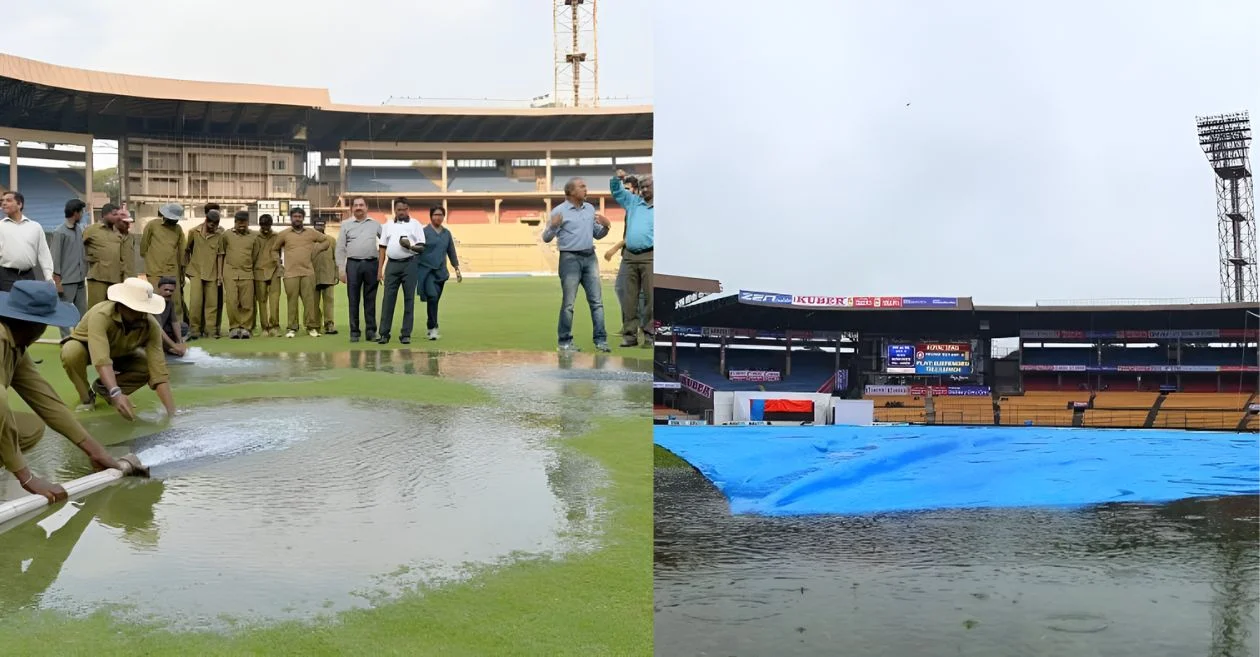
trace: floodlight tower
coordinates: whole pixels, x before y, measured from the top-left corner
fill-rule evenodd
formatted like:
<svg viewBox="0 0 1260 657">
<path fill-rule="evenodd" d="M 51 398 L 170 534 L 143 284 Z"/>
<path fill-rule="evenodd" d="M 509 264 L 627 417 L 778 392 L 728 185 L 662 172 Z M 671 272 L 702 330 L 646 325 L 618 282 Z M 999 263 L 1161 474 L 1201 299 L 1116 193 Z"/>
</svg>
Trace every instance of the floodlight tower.
<svg viewBox="0 0 1260 657">
<path fill-rule="evenodd" d="M 1253 180 L 1249 165 L 1249 147 L 1251 140 L 1251 129 L 1248 112 L 1242 112 L 1201 117 L 1196 117 L 1199 142 L 1216 176 L 1221 296 L 1222 302 L 1258 303 L 1256 227 L 1254 212 Z"/>
<path fill-rule="evenodd" d="M 586 106 L 598 106 L 597 10 L 597 0 L 553 0 L 554 86 L 553 100 L 557 105 Z"/>
</svg>

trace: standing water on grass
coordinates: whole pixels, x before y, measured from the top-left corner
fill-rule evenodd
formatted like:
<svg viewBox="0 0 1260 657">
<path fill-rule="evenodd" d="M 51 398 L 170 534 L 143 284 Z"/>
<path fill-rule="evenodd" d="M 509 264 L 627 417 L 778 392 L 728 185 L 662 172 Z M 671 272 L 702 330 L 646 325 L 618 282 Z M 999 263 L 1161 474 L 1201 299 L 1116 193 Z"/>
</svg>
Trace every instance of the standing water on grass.
<svg viewBox="0 0 1260 657">
<path fill-rule="evenodd" d="M 369 356 L 397 374 L 428 374 L 497 381 L 484 387 L 500 398 L 480 407 L 425 406 L 424 401 L 355 401 L 336 399 L 238 401 L 183 410 L 167 429 L 115 448 L 135 452 L 153 469 L 153 479 L 128 479 L 24 523 L 0 528 L 0 558 L 8 575 L 0 591 L 0 615 L 33 608 L 77 614 L 106 609 L 123 618 L 155 621 L 172 628 L 228 629 L 239 624 L 313 619 L 342 610 L 372 606 L 411 590 L 438 587 L 489 567 L 535 557 L 561 557 L 597 547 L 604 516 L 599 489 L 607 478 L 596 462 L 558 444 L 557 437 L 583 431 L 593 408 L 608 416 L 644 408 L 651 386 L 636 379 L 592 374 L 589 382 L 548 376 L 512 391 L 511 386 L 547 370 L 542 361 L 501 355 L 492 359 L 460 358 L 448 369 L 445 356 Z M 83 458 L 66 441 L 50 436 L 31 453 L 32 468 L 64 480 L 85 474 Z M 278 377 L 346 366 L 339 355 L 312 355 L 311 361 L 267 362 Z M 133 428 L 103 414 L 89 419 L 89 429 L 101 435 Z M 407 376 L 383 376 L 375 385 L 407 385 Z M 596 371 L 591 362 L 580 361 L 572 369 Z M 547 408 L 546 422 L 532 414 Z"/>
</svg>

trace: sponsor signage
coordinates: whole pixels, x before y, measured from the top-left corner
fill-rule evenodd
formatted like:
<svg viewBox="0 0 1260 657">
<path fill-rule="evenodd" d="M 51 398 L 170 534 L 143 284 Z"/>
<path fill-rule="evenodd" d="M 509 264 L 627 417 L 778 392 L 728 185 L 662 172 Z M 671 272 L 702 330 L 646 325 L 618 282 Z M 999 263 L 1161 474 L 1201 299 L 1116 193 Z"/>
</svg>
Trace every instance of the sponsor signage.
<svg viewBox="0 0 1260 657">
<path fill-rule="evenodd" d="M 712 398 L 714 390 L 712 387 L 683 374 L 680 378 L 681 385 L 685 388 L 690 390 L 706 398 Z"/>
<path fill-rule="evenodd" d="M 759 382 L 777 382 L 781 380 L 781 373 L 777 371 L 747 370 L 730 370 L 728 373 L 728 379 L 732 381 Z"/>
<path fill-rule="evenodd" d="M 934 396 L 990 396 L 991 392 L 989 386 L 929 386 L 915 385 L 911 386 L 899 385 L 867 385 L 864 389 L 864 396 L 904 396 L 908 395 L 923 396 L 930 394 Z"/>
<path fill-rule="evenodd" d="M 848 370 L 842 370 L 837 370 L 834 380 L 834 390 L 839 391 L 847 390 L 849 386 L 849 374 Z"/>
<path fill-rule="evenodd" d="M 911 308 L 934 308 L 947 309 L 955 308 L 959 307 L 958 298 L 954 297 L 901 297 L 902 307 Z"/>
<path fill-rule="evenodd" d="M 960 306 L 958 297 L 912 297 L 890 296 L 839 296 L 793 295 L 778 293 L 741 290 L 739 294 L 740 302 L 754 304 L 804 307 L 811 308 L 897 309 L 906 308 L 917 308 L 956 309 Z"/>
<path fill-rule="evenodd" d="M 1086 340 L 1105 339 L 1128 340 L 1168 340 L 1172 339 L 1193 340 L 1228 339 L 1254 338 L 1260 333 L 1255 329 L 1180 329 L 1158 330 L 1089 330 L 1091 331 L 1030 329 L 1020 331 L 1020 338 L 1026 340 L 1062 340 L 1079 339 Z"/>
<path fill-rule="evenodd" d="M 669 389 L 676 390 L 681 388 L 681 383 L 672 381 L 653 381 L 653 389 Z"/>
<path fill-rule="evenodd" d="M 808 307 L 851 307 L 851 300 L 849 297 L 835 296 L 818 296 L 796 295 L 792 298 L 793 305 Z"/>
<path fill-rule="evenodd" d="M 1022 365 L 1020 369 L 1027 372 L 1088 373 L 1215 373 L 1260 372 L 1260 368 L 1256 366 L 1213 366 L 1191 365 L 1067 365 Z"/>
<path fill-rule="evenodd" d="M 792 305 L 793 301 L 792 295 L 783 294 L 741 290 L 739 293 L 739 301 L 745 303 L 776 305 Z"/>
</svg>

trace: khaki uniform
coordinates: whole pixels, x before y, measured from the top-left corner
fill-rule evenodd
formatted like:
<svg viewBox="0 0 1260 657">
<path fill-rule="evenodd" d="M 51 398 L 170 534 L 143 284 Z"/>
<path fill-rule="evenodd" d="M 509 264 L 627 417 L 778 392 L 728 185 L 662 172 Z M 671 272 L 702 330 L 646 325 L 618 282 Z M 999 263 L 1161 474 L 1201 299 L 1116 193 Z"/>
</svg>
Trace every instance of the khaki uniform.
<svg viewBox="0 0 1260 657">
<path fill-rule="evenodd" d="M 88 264 L 87 283 L 87 298 L 89 307 L 106 300 L 108 287 L 113 284 L 120 283 L 124 280 L 122 263 L 123 237 L 116 230 L 102 222 L 91 224 L 86 228 L 83 235 L 85 258 Z"/>
<path fill-rule="evenodd" d="M 272 248 L 274 253 L 283 253 L 284 281 L 288 310 L 288 330 L 297 331 L 301 327 L 299 323 L 298 303 L 300 299 L 304 312 L 305 328 L 309 330 L 320 330 L 320 318 L 315 299 L 315 273 L 313 259 L 316 254 L 326 249 L 331 245 L 331 241 L 326 235 L 306 226 L 302 231 L 298 232 L 291 229 L 281 232 Z"/>
<path fill-rule="evenodd" d="M 125 236 L 120 234 L 121 240 L 120 248 L 121 268 L 123 280 L 129 278 L 136 277 L 143 272 L 143 267 L 139 252 L 139 246 L 140 238 L 134 233 L 129 233 Z M 156 281 L 152 283 L 156 286 Z"/>
<path fill-rule="evenodd" d="M 28 465 L 23 454 L 38 443 L 45 433 L 45 424 L 77 445 L 89 437 L 51 386 L 42 376 L 26 351 L 18 348 L 4 320 L 0 320 L 0 382 L 7 390 L 0 397 L 0 463 L 8 472 L 18 472 Z M 8 390 L 14 391 L 35 413 L 17 412 L 10 408 Z"/>
<path fill-rule="evenodd" d="M 255 266 L 261 250 L 261 245 L 257 235 L 248 229 L 242 234 L 233 230 L 225 233 L 220 240 L 220 253 L 223 257 L 223 280 L 224 306 L 229 319 L 229 329 L 252 330 L 254 322 L 254 307 Z"/>
<path fill-rule="evenodd" d="M 139 246 L 144 265 L 144 270 L 151 284 L 156 288 L 161 277 L 166 276 L 174 277 L 176 281 L 176 290 L 173 298 L 175 316 L 174 320 L 177 324 L 183 320 L 184 289 L 185 288 L 183 255 L 186 245 L 186 237 L 182 228 L 177 223 L 169 225 L 159 217 L 148 221 L 143 230 Z"/>
<path fill-rule="evenodd" d="M 336 246 L 334 241 L 330 240 L 328 248 L 315 254 L 313 260 L 315 274 L 316 302 L 317 311 L 321 318 L 321 327 L 325 332 L 335 330 L 335 297 L 334 293 L 335 287 L 340 280 L 340 276 L 335 257 Z"/>
<path fill-rule="evenodd" d="M 225 231 L 220 227 L 212 234 L 206 236 L 204 223 L 189 233 L 186 249 L 187 274 L 190 280 L 189 324 L 191 336 L 208 336 L 212 331 L 215 337 L 219 337 L 219 322 L 217 309 L 219 305 L 219 262 L 222 237 Z"/>
<path fill-rule="evenodd" d="M 274 331 L 279 329 L 280 313 L 279 303 L 283 277 L 283 269 L 280 265 L 279 256 L 274 247 L 279 238 L 279 234 L 273 230 L 268 236 L 258 232 L 257 239 L 260 245 L 260 253 L 256 262 L 254 271 L 255 291 L 255 298 L 258 310 L 257 315 L 258 324 L 263 331 Z"/>
<path fill-rule="evenodd" d="M 87 377 L 89 365 L 93 367 L 112 366 L 116 374 L 117 385 L 128 395 L 146 385 L 154 388 L 169 381 L 162 344 L 161 329 L 155 316 L 145 314 L 141 323 L 134 327 L 124 325 L 117 302 L 107 301 L 91 307 L 62 345 L 61 358 L 63 367 L 79 395 L 81 402 L 86 403 L 92 398 Z"/>
</svg>

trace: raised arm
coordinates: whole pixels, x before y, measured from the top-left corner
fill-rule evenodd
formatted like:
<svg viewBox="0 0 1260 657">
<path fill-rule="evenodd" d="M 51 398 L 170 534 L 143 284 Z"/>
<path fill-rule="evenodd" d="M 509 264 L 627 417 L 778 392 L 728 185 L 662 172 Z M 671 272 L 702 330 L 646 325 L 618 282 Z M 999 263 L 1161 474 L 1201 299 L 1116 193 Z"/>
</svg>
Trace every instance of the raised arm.
<svg viewBox="0 0 1260 657">
<path fill-rule="evenodd" d="M 634 201 L 634 195 L 624 188 L 623 182 L 624 172 L 618 170 L 617 174 L 610 179 L 610 190 L 612 198 L 617 204 L 623 208 L 628 208 Z"/>
<path fill-rule="evenodd" d="M 558 207 L 552 211 L 547 225 L 542 234 L 542 238 L 544 242 L 549 243 L 555 238 L 558 233 L 559 229 L 563 224 L 564 218 Z"/>
</svg>

